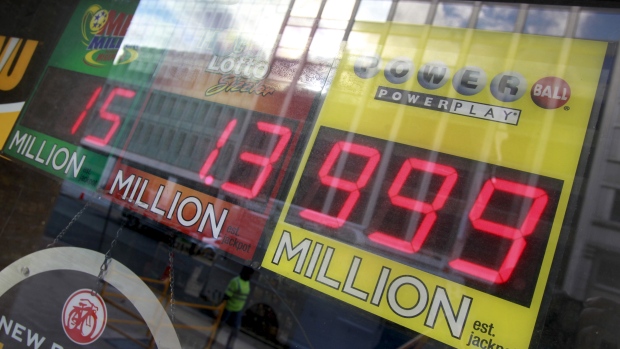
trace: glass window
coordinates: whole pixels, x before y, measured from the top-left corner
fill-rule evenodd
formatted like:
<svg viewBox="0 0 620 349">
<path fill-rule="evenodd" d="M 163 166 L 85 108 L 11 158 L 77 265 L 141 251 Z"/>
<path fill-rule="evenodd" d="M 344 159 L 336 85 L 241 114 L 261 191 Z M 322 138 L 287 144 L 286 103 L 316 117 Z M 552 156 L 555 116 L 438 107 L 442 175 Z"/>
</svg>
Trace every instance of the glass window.
<svg viewBox="0 0 620 349">
<path fill-rule="evenodd" d="M 322 14 L 320 22 L 318 26 L 322 28 L 337 29 L 343 29 L 347 28 L 352 12 L 355 2 L 352 0 L 343 1 L 331 0 L 327 2 Z"/>
<path fill-rule="evenodd" d="M 596 10 L 582 10 L 579 14 L 576 37 L 587 39 L 615 41 L 620 40 L 620 12 L 616 10 L 608 10 L 604 11 Z"/>
<path fill-rule="evenodd" d="M 433 23 L 434 25 L 452 27 L 467 27 L 473 10 L 472 4 L 463 3 L 443 2 L 439 2 Z"/>
<path fill-rule="evenodd" d="M 613 255 L 605 254 L 602 256 L 598 256 L 599 263 L 598 264 L 598 268 L 596 271 L 596 282 L 598 287 L 608 288 L 606 289 L 620 294 L 620 277 L 617 270 L 620 270 L 620 255 Z"/>
<path fill-rule="evenodd" d="M 334 57 L 338 53 L 344 32 L 343 30 L 327 29 L 319 28 L 316 32 L 313 38 L 310 48 L 310 50 L 308 51 L 321 57 Z"/>
<path fill-rule="evenodd" d="M 396 22 L 416 24 L 425 24 L 427 19 L 429 10 L 431 6 L 430 2 L 420 1 L 399 1 L 398 3 L 396 12 L 393 20 Z"/>
<path fill-rule="evenodd" d="M 481 8 L 476 25 L 477 29 L 493 30 L 498 31 L 514 31 L 516 22 L 519 12 L 519 8 L 515 6 L 497 5 L 496 4 L 490 5 L 484 4 Z"/>
<path fill-rule="evenodd" d="M 392 0 L 362 0 L 358 9 L 356 17 L 357 21 L 384 22 L 386 21 L 392 4 Z"/>
<path fill-rule="evenodd" d="M 620 161 L 620 127 L 614 127 L 610 136 L 611 140 L 611 144 L 609 150 L 609 159 L 612 160 L 616 161 Z"/>
<path fill-rule="evenodd" d="M 609 218 L 611 220 L 615 222 L 620 222 L 620 190 L 615 190 Z"/>
<path fill-rule="evenodd" d="M 351 13 L 355 4 L 355 0 L 328 0 L 322 14 L 322 19 L 326 19 L 343 20 L 348 21 L 351 16 Z"/>
<path fill-rule="evenodd" d="M 568 9 L 556 8 L 531 7 L 528 12 L 525 24 L 524 32 L 530 34 L 534 34 L 556 36 L 562 36 L 565 34 L 569 13 Z"/>
<path fill-rule="evenodd" d="M 287 26 L 284 31 L 284 32 L 280 41 L 280 47 L 300 50 L 304 48 L 308 40 L 311 29 L 307 27 L 303 27 Z"/>
<path fill-rule="evenodd" d="M 603 349 L 620 347 L 620 255 L 620 123 L 618 114 L 620 10 L 605 7 L 585 8 L 504 1 L 424 0 L 102 0 L 40 1 L 0 0 L 0 347 L 70 348 L 83 341 L 94 347 L 191 349 L 222 348 L 234 340 L 233 348 L 436 349 L 460 348 Z M 593 309 L 609 315 L 607 324 L 592 333 L 586 315 Z M 605 297 L 602 307 L 593 296 Z"/>
<path fill-rule="evenodd" d="M 312 18 L 316 16 L 320 8 L 321 0 L 299 0 L 301 1 L 296 1 L 291 12 L 291 16 L 302 17 L 308 17 Z"/>
</svg>

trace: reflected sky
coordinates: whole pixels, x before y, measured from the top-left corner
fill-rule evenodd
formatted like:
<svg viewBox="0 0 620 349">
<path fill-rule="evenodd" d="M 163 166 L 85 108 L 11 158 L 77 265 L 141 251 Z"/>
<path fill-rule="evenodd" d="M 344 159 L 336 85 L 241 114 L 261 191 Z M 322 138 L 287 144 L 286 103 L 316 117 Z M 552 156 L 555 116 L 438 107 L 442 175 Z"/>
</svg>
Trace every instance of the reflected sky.
<svg viewBox="0 0 620 349">
<path fill-rule="evenodd" d="M 460 3 L 443 3 L 443 2 L 438 5 L 436 14 L 434 19 L 433 24 L 438 26 L 457 27 L 467 27 L 470 18 L 472 13 L 472 6 L 468 4 Z"/>
<path fill-rule="evenodd" d="M 517 18 L 520 10 L 516 6 L 496 5 L 483 5 L 480 12 L 476 26 L 477 29 L 493 30 L 498 31 L 508 31 L 506 32 L 514 31 Z"/>
<path fill-rule="evenodd" d="M 270 53 L 278 39 L 278 34 L 291 0 L 271 0 L 255 2 L 233 1 L 192 1 L 141 0 L 123 45 L 200 52 L 213 51 L 214 33 L 224 30 L 236 37 L 241 32 L 245 40 L 264 52 Z M 311 45 L 315 54 L 334 56 L 344 35 L 340 30 L 345 28 L 355 4 L 355 0 L 328 0 L 323 11 L 321 27 Z M 322 0 L 295 0 L 291 14 L 292 18 L 281 39 L 280 47 L 290 52 L 285 56 L 296 57 L 308 46 L 309 28 L 318 12 Z M 613 12 L 591 9 L 585 9 L 580 12 L 575 36 L 582 38 L 615 41 L 620 39 L 620 11 Z M 561 36 L 565 34 L 569 12 L 568 7 L 530 6 L 523 31 L 530 34 Z M 519 15 L 519 5 L 483 3 L 476 24 L 477 29 L 511 32 L 515 30 L 515 23 Z M 473 11 L 472 2 L 438 2 L 432 25 L 454 27 L 467 27 Z M 402 23 L 425 24 L 432 2 L 419 0 L 410 1 L 400 0 L 392 21 Z M 362 0 L 356 16 L 357 21 L 385 22 L 393 2 L 389 0 Z M 305 21 L 295 22 L 295 18 Z"/>
<path fill-rule="evenodd" d="M 555 36 L 563 36 L 565 32 L 569 14 L 569 10 L 562 9 L 531 7 L 528 12 L 524 30 L 524 33 Z"/>
<path fill-rule="evenodd" d="M 580 13 L 578 27 L 577 25 L 576 37 L 580 38 L 612 41 L 616 41 L 620 40 L 620 11 L 611 12 L 609 9 L 609 12 L 587 11 L 584 10 Z"/>
<path fill-rule="evenodd" d="M 267 52 L 271 51 L 289 4 L 289 0 L 279 0 L 250 4 L 236 1 L 200 2 L 189 1 L 185 2 L 162 0 L 142 0 L 137 9 L 123 45 L 134 45 L 142 47 L 181 50 L 195 52 L 204 52 L 210 41 L 209 35 L 213 33 L 213 29 L 220 29 L 233 28 L 237 32 L 243 32 L 247 39 L 260 46 Z"/>
</svg>

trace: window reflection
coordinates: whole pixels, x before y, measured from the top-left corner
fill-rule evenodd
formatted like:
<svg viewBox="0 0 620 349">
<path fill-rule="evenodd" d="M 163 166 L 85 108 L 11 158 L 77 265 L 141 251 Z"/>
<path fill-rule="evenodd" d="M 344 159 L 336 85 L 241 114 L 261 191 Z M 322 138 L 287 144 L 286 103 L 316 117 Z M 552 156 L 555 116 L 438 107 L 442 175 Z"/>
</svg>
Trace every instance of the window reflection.
<svg viewBox="0 0 620 349">
<path fill-rule="evenodd" d="M 142 0 L 124 44 L 139 47 L 139 58 L 128 66 L 138 78 L 130 82 L 125 74 L 122 86 L 116 77 L 123 73 L 123 67 L 119 65 L 105 83 L 109 91 L 128 91 L 127 86 L 133 86 L 147 92 L 137 96 L 147 96 L 140 102 L 133 103 L 129 98 L 117 98 L 114 104 L 110 103 L 110 111 L 127 118 L 136 127 L 123 129 L 131 132 L 126 141 L 122 154 L 134 154 L 129 160 L 151 170 L 154 177 L 166 178 L 170 186 L 182 186 L 194 180 L 209 156 L 221 150 L 219 157 L 225 163 L 213 166 L 213 177 L 209 174 L 205 178 L 218 178 L 222 183 L 235 183 L 243 178 L 252 183 L 254 173 L 247 171 L 248 175 L 240 174 L 227 182 L 233 165 L 246 170 L 241 164 L 246 162 L 242 156 L 269 160 L 263 155 L 275 154 L 271 149 L 283 139 L 276 132 L 286 129 L 298 133 L 289 141 L 283 142 L 288 153 L 279 152 L 277 158 L 292 164 L 288 167 L 275 165 L 272 177 L 279 176 L 273 193 L 278 195 L 261 197 L 271 208 L 263 209 L 262 203 L 252 203 L 253 207 L 260 207 L 266 218 L 256 218 L 262 222 L 268 219 L 268 223 L 257 223 L 256 231 L 265 233 L 261 248 L 265 247 L 269 240 L 269 229 L 274 228 L 284 203 L 280 199 L 285 196 L 300 161 L 298 149 L 302 149 L 317 117 L 321 112 L 319 92 L 331 93 L 330 98 L 337 89 L 324 88 L 329 73 L 333 79 L 340 79 L 342 86 L 347 82 L 353 87 L 336 98 L 362 100 L 359 85 L 352 85 L 358 80 L 350 69 L 348 74 L 357 80 L 350 79 L 346 74 L 336 75 L 336 65 L 332 63 L 339 50 L 343 35 L 354 6 L 359 1 L 358 20 L 380 23 L 363 23 L 348 36 L 347 50 L 351 53 L 350 57 L 378 54 L 392 54 L 386 50 L 412 52 L 405 49 L 413 48 L 418 51 L 409 57 L 420 57 L 420 62 L 431 62 L 439 53 L 446 66 L 457 69 L 466 65 L 459 59 L 464 56 L 457 49 L 442 51 L 443 47 L 455 44 L 449 34 L 458 31 L 449 29 L 438 31 L 448 33 L 445 37 L 429 36 L 423 43 L 418 36 L 409 35 L 407 26 L 395 25 L 396 30 L 380 22 L 391 21 L 410 24 L 433 23 L 440 26 L 461 27 L 473 26 L 475 10 L 476 28 L 499 31 L 521 31 L 527 10 L 520 10 L 518 5 L 475 3 L 432 0 L 364 0 L 284 0 L 272 1 L 256 0 L 246 1 L 230 0 L 198 1 Z M 255 277 L 251 301 L 248 305 L 244 329 L 258 336 L 263 335 L 274 347 L 305 346 L 305 339 L 300 335 L 305 326 L 315 347 L 394 347 L 413 338 L 423 338 L 418 342 L 421 346 L 437 348 L 444 346 L 424 337 L 415 337 L 416 333 L 398 325 L 380 318 L 381 313 L 367 313 L 334 298 L 327 298 L 297 283 L 272 272 L 266 272 Z M 135 211 L 123 219 L 133 223 L 125 229 L 123 240 L 115 252 L 121 262 L 143 271 L 142 275 L 157 279 L 164 278 L 170 249 L 175 251 L 177 285 L 175 292 L 180 301 L 187 299 L 202 303 L 206 302 L 219 302 L 228 280 L 235 275 L 240 266 L 235 264 L 235 260 L 214 252 L 215 248 L 205 241 L 201 244 L 180 233 L 176 235 Z M 548 35 L 562 35 L 576 27 L 578 37 L 611 40 L 617 40 L 620 36 L 620 12 L 604 13 L 600 10 L 588 9 L 581 12 L 570 12 L 571 24 L 578 14 L 578 24 L 566 31 L 568 15 L 566 8 L 558 7 L 559 11 L 546 7 L 535 6 L 529 13 L 527 32 Z M 582 221 L 587 221 L 593 215 L 607 225 L 616 228 L 620 227 L 620 126 L 616 126 L 609 142 L 603 143 L 592 149 L 602 152 L 611 151 L 609 163 L 616 163 L 599 167 L 606 171 L 599 176 L 604 178 L 603 195 L 587 202 L 585 195 L 578 196 L 586 208 L 589 203 L 600 206 L 592 213 L 584 212 Z M 418 189 L 406 182 L 403 187 L 409 190 L 408 194 L 391 194 L 388 188 L 394 176 L 381 188 L 377 189 L 360 219 L 362 223 L 380 219 L 373 227 L 388 228 L 395 233 L 407 218 L 401 211 L 399 219 L 394 218 L 395 207 L 388 200 L 395 196 L 403 197 Z M 90 246 L 100 241 L 99 250 L 110 245 L 111 235 L 128 211 L 121 212 L 119 207 L 108 204 L 110 214 L 99 234 L 101 217 L 98 213 L 93 217 L 88 210 L 82 220 L 83 226 L 95 232 L 92 239 L 86 239 L 84 234 L 69 234 L 69 239 L 74 239 Z M 594 262 L 581 259 L 582 246 L 576 244 L 572 263 L 579 264 L 596 263 L 589 277 L 604 287 L 620 288 L 617 271 L 620 267 L 619 257 L 597 253 Z M 418 255 L 420 264 L 430 264 L 436 269 L 423 265 L 419 269 L 441 272 L 449 266 L 448 262 L 452 257 L 443 252 L 444 243 L 437 237 L 434 243 L 436 254 Z M 360 134 L 360 138 L 378 145 L 383 156 L 383 149 L 394 149 L 403 160 L 394 162 L 395 170 L 406 163 L 414 163 L 419 167 L 427 162 L 420 160 L 405 160 L 413 147 L 408 145 L 385 145 L 383 140 Z M 3 201 L 5 208 L 19 207 L 22 186 L 28 196 L 22 196 L 26 203 L 34 196 L 23 183 L 8 185 L 9 177 L 3 183 L 10 200 Z M 76 211 L 84 204 L 83 193 L 75 189 L 81 197 L 75 196 L 72 203 L 65 195 L 59 197 L 57 206 L 53 209 L 63 222 L 71 219 L 63 213 Z M 485 70 L 484 62 L 494 58 L 484 51 L 494 42 L 474 42 L 461 45 L 470 51 L 472 57 L 479 53 L 478 64 Z M 281 90 L 277 102 L 255 102 L 266 96 L 254 98 L 248 91 L 262 86 L 266 89 L 277 85 Z M 574 225 L 569 228 L 592 235 L 592 239 L 576 235 L 582 241 L 593 244 L 592 250 L 604 247 L 604 236 L 591 229 L 587 222 L 583 230 Z M 569 283 L 584 284 L 580 297 L 590 294 L 592 286 L 578 280 L 586 280 L 577 272 L 566 275 L 567 289 L 577 289 Z M 227 191 L 213 184 L 214 200 L 226 200 L 233 195 L 247 192 L 237 189 Z M 215 84 L 229 88 L 218 95 L 218 99 L 205 100 L 205 90 Z M 105 78 L 83 75 L 84 82 L 72 84 L 78 90 L 84 90 L 89 79 L 101 79 L 101 81 L 93 80 L 92 85 L 104 83 Z M 438 145 L 451 132 L 456 135 L 459 129 L 441 128 L 435 137 Z M 367 239 L 352 223 L 352 228 L 341 235 L 360 240 Z M 205 314 L 177 310 L 181 316 L 196 316 L 196 322 L 211 321 Z M 576 180 L 597 190 L 596 174 L 591 177 L 581 177 Z M 89 117 L 98 118 L 99 113 L 108 108 L 98 108 L 104 101 L 103 97 L 93 107 Z M 53 238 L 58 232 L 56 221 L 48 224 L 48 232 L 44 238 Z M 507 132 L 503 126 L 490 136 L 499 135 L 503 138 L 496 137 L 498 149 Z M 77 100 L 69 104 L 81 103 L 77 111 L 84 107 L 86 100 L 78 101 L 75 96 L 64 91 L 68 101 Z M 392 247 L 383 238 L 376 249 L 383 254 Z M 327 1 L 317 29 L 315 20 L 322 1 Z M 401 121 L 400 114 L 398 121 L 386 128 L 409 127 L 408 121 Z M 604 87 L 616 88 L 618 75 L 613 75 L 610 83 Z M 290 1 L 294 1 L 293 17 L 286 16 Z M 604 139 L 611 131 L 603 128 L 599 136 L 593 138 Z M 25 223 L 38 223 L 42 220 L 26 216 Z M 204 180 L 195 185 L 200 188 L 212 182 Z M 263 152 L 254 154 L 246 148 L 255 147 Z M 609 95 L 608 110 L 613 108 L 613 96 Z M 507 34 L 493 34 L 485 37 L 511 37 Z M 429 150 L 416 150 L 417 154 L 428 155 Z M 401 88 L 419 90 L 408 83 Z M 471 209 L 463 203 L 461 207 L 466 214 Z M 359 110 L 374 107 L 360 103 Z M 473 159 L 459 159 L 474 166 Z M 239 85 L 243 85 L 247 91 L 235 91 Z M 383 117 L 383 110 L 377 109 L 377 118 Z M 269 125 L 265 133 L 258 124 Z M 583 98 L 576 93 L 572 103 Z M 245 129 L 256 133 L 251 138 L 240 124 Z M 197 342 L 204 333 L 196 331 Z M 50 28 L 61 32 L 63 23 L 59 21 L 60 28 Z M 601 118 L 607 118 L 612 113 L 606 111 Z M 359 273 L 359 281 L 369 276 Z M 183 348 L 199 347 L 183 343 Z M 450 217 L 464 216 L 464 222 L 469 216 L 455 214 Z M 78 113 L 65 113 L 71 117 L 77 117 Z M 18 169 L 11 169 L 11 173 L 23 173 Z M 411 83 L 417 84 L 416 77 L 411 77 Z M 285 30 L 280 38 L 280 28 L 285 26 Z M 57 68 L 51 66 L 47 68 L 48 73 Z M 379 211 L 380 217 L 368 214 Z M 287 116 L 295 111 L 295 119 Z M 265 70 L 253 70 L 260 65 Z M 231 131 L 223 135 L 230 124 Z M 384 185 L 380 180 L 372 185 Z M 333 266 L 340 261 L 335 256 Z M 9 226 L 14 220 L 0 225 Z M 590 271 L 577 270 L 583 275 Z M 617 233 L 618 229 L 612 229 L 609 233 Z M 171 234 L 171 248 L 167 245 Z M 605 148 L 611 141 L 612 149 Z M 40 202 L 50 199 L 42 196 Z M 549 281 L 549 287 L 558 286 Z M 384 67 L 390 57 L 380 65 Z M 15 258 L 13 254 L 3 260 Z M 336 341 L 347 342 L 340 346 Z M 271 108 L 263 113 L 261 108 Z M 47 214 L 41 214 L 42 219 L 46 219 Z M 455 245 L 445 243 L 450 249 Z M 592 172 L 599 171 L 592 165 Z M 542 314 L 539 321 L 546 320 Z M 43 207 L 40 211 L 53 208 Z M 261 263 L 255 257 L 254 263 Z M 69 74 L 82 74 L 76 71 Z M 492 255 L 494 251 L 489 250 L 488 254 Z M 13 188 L 19 188 L 18 194 Z M 481 195 L 478 191 L 472 195 Z M 272 50 L 277 50 L 275 57 Z M 447 89 L 452 89 L 448 82 Z M 79 80 L 71 78 L 71 82 Z M 182 338 L 188 343 L 187 337 Z M 20 0 L 10 0 L 16 3 Z M 135 108 L 142 108 L 139 112 Z M 317 314 L 321 314 L 317 321 Z M 423 344 L 428 340 L 430 344 Z"/>
<path fill-rule="evenodd" d="M 349 20 L 352 11 L 356 0 L 328 0 L 322 14 L 321 19 Z"/>
<path fill-rule="evenodd" d="M 318 29 L 315 34 L 312 41 L 309 51 L 313 54 L 323 57 L 332 57 L 337 54 L 344 34 L 344 30 L 324 29 Z"/>
<path fill-rule="evenodd" d="M 361 21 L 384 22 L 387 20 L 392 1 L 370 0 L 362 0 L 359 7 L 356 17 L 356 20 Z"/>
<path fill-rule="evenodd" d="M 231 28 L 235 28 L 236 33 L 245 32 L 243 36 L 255 44 L 261 46 L 267 51 L 271 50 L 284 16 L 288 7 L 288 1 L 284 0 L 270 4 L 250 4 L 242 6 L 234 3 L 213 3 L 209 2 L 189 3 L 185 6 L 178 6 L 178 4 L 163 0 L 143 0 L 137 8 L 123 45 L 133 45 L 143 47 L 172 49 L 181 51 L 202 52 L 213 50 L 213 44 L 216 40 L 226 36 L 224 32 L 228 31 L 233 36 Z M 244 28 L 252 28 L 249 32 Z"/>
<path fill-rule="evenodd" d="M 416 24 L 422 24 L 426 23 L 426 21 L 430 7 L 430 2 L 414 1 L 400 1 L 397 6 L 397 9 L 393 21 L 396 22 Z"/>
<path fill-rule="evenodd" d="M 470 18 L 472 13 L 472 8 L 471 4 L 459 3 L 442 2 L 438 4 L 437 12 L 434 19 L 433 24 L 438 26 L 459 27 L 467 27 Z"/>
<path fill-rule="evenodd" d="M 616 126 L 617 127 L 614 127 L 610 138 L 611 140 L 611 144 L 609 152 L 608 160 L 620 162 L 620 127 Z"/>
<path fill-rule="evenodd" d="M 606 192 L 611 193 L 613 199 L 611 200 L 611 204 L 607 207 L 611 206 L 611 207 L 607 209 L 609 213 L 609 220 L 610 220 L 614 222 L 620 222 L 620 190 L 611 188 L 606 188 Z"/>
<path fill-rule="evenodd" d="M 377 50 L 380 45 L 381 38 L 380 34 L 374 33 L 367 33 L 358 31 L 354 31 L 350 33 L 347 42 L 347 49 L 348 51 L 360 54 L 364 54 L 368 52 L 372 52 L 372 48 L 373 49 Z"/>
<path fill-rule="evenodd" d="M 291 12 L 291 16 L 304 17 L 315 17 L 319 11 L 321 0 L 299 0 L 294 2 L 295 3 Z"/>
<path fill-rule="evenodd" d="M 345 29 L 349 22 L 355 4 L 355 0 L 328 0 L 323 10 L 319 27 L 323 28 L 338 29 Z"/>
<path fill-rule="evenodd" d="M 518 7 L 501 5 L 483 5 L 480 12 L 476 26 L 477 29 L 482 29 L 500 31 L 514 31 L 516 21 L 519 11 Z"/>
<path fill-rule="evenodd" d="M 281 47 L 284 47 L 298 49 L 302 49 L 304 48 L 310 32 L 310 28 L 287 26 L 284 31 L 280 44 Z"/>
<path fill-rule="evenodd" d="M 311 28 L 305 27 L 287 26 L 285 29 L 281 38 L 279 52 L 278 56 L 291 59 L 295 59 L 299 58 L 302 54 L 310 34 Z"/>
<path fill-rule="evenodd" d="M 614 41 L 620 40 L 620 12 L 618 11 L 611 12 L 587 11 L 582 11 L 579 15 L 576 34 L 578 38 Z"/>
<path fill-rule="evenodd" d="M 606 253 L 600 256 L 597 256 L 598 267 L 594 269 L 596 269 L 596 273 L 595 280 L 596 278 L 595 287 L 603 291 L 608 290 L 606 291 L 616 292 L 620 287 L 620 280 L 617 276 L 617 272 L 620 268 L 620 264 L 618 260 L 619 255 L 615 254 L 610 254 Z"/>
<path fill-rule="evenodd" d="M 529 9 L 524 29 L 524 33 L 557 36 L 563 36 L 565 32 L 569 13 L 568 9 L 562 9 L 533 7 Z"/>
</svg>

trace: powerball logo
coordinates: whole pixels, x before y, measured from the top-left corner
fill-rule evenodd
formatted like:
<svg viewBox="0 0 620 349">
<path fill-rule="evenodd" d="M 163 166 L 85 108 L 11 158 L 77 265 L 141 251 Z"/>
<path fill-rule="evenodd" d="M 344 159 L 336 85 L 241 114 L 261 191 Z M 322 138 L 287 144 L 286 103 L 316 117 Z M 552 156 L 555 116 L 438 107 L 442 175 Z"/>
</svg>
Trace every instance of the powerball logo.
<svg viewBox="0 0 620 349">
<path fill-rule="evenodd" d="M 521 110 L 500 106 L 473 102 L 460 99 L 382 86 L 378 86 L 374 99 L 382 101 L 445 112 L 513 125 L 517 125 L 521 114 Z M 486 72 L 478 66 L 466 66 L 460 69 L 451 77 L 450 69 L 445 63 L 438 61 L 423 64 L 418 71 L 416 77 L 419 84 L 427 90 L 435 90 L 445 85 L 452 78 L 452 86 L 457 93 L 464 96 L 472 96 L 482 91 L 487 85 L 488 78 Z M 407 57 L 396 57 L 383 66 L 381 60 L 375 56 L 360 56 L 354 64 L 354 71 L 357 76 L 363 79 L 369 79 L 375 77 L 382 69 L 386 80 L 393 84 L 401 84 L 413 78 L 415 71 L 414 65 L 411 59 Z M 550 76 L 539 79 L 530 89 L 530 95 L 534 103 L 539 107 L 545 109 L 554 109 L 564 106 L 570 98 L 571 94 L 570 87 L 566 81 L 560 78 Z M 492 77 L 489 87 L 492 96 L 499 102 L 507 103 L 517 101 L 525 95 L 528 89 L 527 80 L 517 71 L 505 71 Z"/>
<path fill-rule="evenodd" d="M 137 59 L 138 55 L 137 51 L 133 48 L 126 47 L 120 48 L 134 14 L 128 14 L 111 10 L 104 9 L 99 5 L 96 4 L 89 7 L 83 15 L 81 25 L 81 30 L 84 44 L 88 52 L 84 58 L 84 62 L 89 65 L 95 67 L 101 67 L 111 64 L 127 64 Z"/>
</svg>

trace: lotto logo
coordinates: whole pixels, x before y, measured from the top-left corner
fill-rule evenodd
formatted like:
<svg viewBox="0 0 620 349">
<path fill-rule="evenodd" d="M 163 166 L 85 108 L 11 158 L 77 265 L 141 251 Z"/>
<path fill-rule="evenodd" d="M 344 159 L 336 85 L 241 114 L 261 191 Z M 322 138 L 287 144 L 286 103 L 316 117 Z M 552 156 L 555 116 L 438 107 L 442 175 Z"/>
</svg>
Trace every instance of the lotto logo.
<svg viewBox="0 0 620 349">
<path fill-rule="evenodd" d="M 382 70 L 386 80 L 393 84 L 401 84 L 411 79 L 415 75 L 418 83 L 427 90 L 435 90 L 445 85 L 452 77 L 452 86 L 457 93 L 466 96 L 471 96 L 480 92 L 486 87 L 488 79 L 486 72 L 481 67 L 471 66 L 466 66 L 459 69 L 451 77 L 451 70 L 444 62 L 434 61 L 423 64 L 415 74 L 415 66 L 409 57 L 396 57 L 384 65 L 381 59 L 376 56 L 359 56 L 354 65 L 354 71 L 357 76 L 363 79 L 369 79 L 374 77 Z M 532 99 L 537 106 L 547 109 L 554 109 L 563 106 L 570 97 L 570 88 L 567 82 L 560 78 L 554 77 L 546 77 L 537 81 L 532 88 L 531 93 Z M 496 100 L 503 102 L 513 102 L 519 100 L 527 92 L 528 86 L 525 76 L 515 71 L 504 71 L 494 76 L 491 80 L 489 87 L 491 93 Z"/>
</svg>

